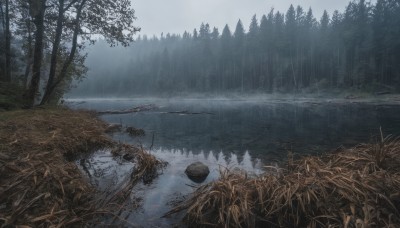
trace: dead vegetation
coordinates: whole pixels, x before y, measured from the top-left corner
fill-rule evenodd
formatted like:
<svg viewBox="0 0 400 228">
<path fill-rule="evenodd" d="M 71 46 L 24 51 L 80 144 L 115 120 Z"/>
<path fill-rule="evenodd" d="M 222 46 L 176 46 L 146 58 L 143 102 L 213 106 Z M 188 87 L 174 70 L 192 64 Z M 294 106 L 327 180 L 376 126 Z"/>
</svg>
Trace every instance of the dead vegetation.
<svg viewBox="0 0 400 228">
<path fill-rule="evenodd" d="M 145 131 L 142 129 L 140 129 L 132 127 L 128 127 L 127 126 L 126 131 L 130 136 L 135 137 L 140 137 L 145 136 Z"/>
<path fill-rule="evenodd" d="M 96 215 L 110 214 L 118 217 L 117 212 L 122 207 L 134 184 L 148 173 L 153 173 L 156 169 L 160 162 L 146 152 L 127 145 L 123 148 L 135 157 L 134 163 L 135 169 L 121 188 L 115 190 L 112 194 L 99 192 L 84 178 L 74 162 L 67 162 L 66 157 L 70 158 L 100 148 L 115 148 L 118 152 L 118 146 L 104 133 L 108 125 L 96 118 L 95 114 L 90 112 L 78 112 L 65 109 L 36 109 L 38 110 L 4 112 L 0 113 L 0 226 L 15 225 L 24 225 L 30 227 L 51 227 L 84 226 L 90 223 Z"/>
<path fill-rule="evenodd" d="M 296 160 L 289 158 L 288 164 L 285 169 L 278 169 L 272 167 L 263 175 L 253 178 L 249 178 L 246 173 L 241 172 L 221 171 L 220 179 L 197 189 L 193 195 L 170 212 L 166 216 L 181 212 L 185 213 L 185 221 L 191 226 L 205 227 L 209 226 L 218 227 L 358 227 L 400 227 L 400 140 L 389 137 L 376 144 L 360 145 L 351 149 L 347 149 L 328 155 L 320 157 L 307 157 Z"/>
</svg>

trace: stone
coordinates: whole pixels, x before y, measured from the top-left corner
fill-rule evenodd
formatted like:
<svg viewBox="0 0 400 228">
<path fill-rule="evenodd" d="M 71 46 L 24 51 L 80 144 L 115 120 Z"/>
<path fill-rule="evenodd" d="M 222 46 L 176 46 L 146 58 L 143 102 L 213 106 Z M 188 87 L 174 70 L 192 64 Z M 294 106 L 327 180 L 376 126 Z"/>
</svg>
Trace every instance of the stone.
<svg viewBox="0 0 400 228">
<path fill-rule="evenodd" d="M 127 160 L 128 161 L 132 161 L 134 158 L 135 157 L 131 154 L 128 153 L 123 155 L 123 159 Z"/>
<path fill-rule="evenodd" d="M 197 183 L 201 183 L 206 179 L 210 172 L 208 166 L 200 162 L 196 162 L 194 163 L 193 163 L 186 168 L 185 173 L 191 180 Z"/>
</svg>

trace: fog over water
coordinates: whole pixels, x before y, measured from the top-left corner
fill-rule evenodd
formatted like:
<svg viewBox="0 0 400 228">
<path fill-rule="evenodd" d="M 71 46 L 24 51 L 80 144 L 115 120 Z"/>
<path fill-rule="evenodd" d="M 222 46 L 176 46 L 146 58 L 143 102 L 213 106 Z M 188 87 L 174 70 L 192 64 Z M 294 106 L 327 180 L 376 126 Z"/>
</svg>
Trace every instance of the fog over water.
<svg viewBox="0 0 400 228">
<path fill-rule="evenodd" d="M 221 25 L 214 25 L 205 20 L 192 25 L 191 29 L 174 32 L 174 28 L 157 36 L 141 36 L 128 47 L 117 46 L 113 48 L 105 40 L 100 40 L 93 46 L 89 46 L 86 64 L 88 68 L 87 78 L 68 94 L 67 97 L 111 97 L 186 96 L 191 93 L 209 97 L 231 94 L 313 94 L 318 96 L 326 92 L 334 96 L 343 96 L 350 91 L 380 93 L 393 92 L 400 87 L 399 83 L 398 63 L 400 56 L 394 47 L 398 45 L 397 38 L 399 32 L 390 32 L 392 28 L 398 26 L 399 14 L 391 5 L 380 6 L 370 2 L 363 1 L 359 2 L 351 1 L 338 11 L 331 12 L 333 5 L 325 4 L 316 4 L 316 11 L 303 2 L 287 6 L 281 11 L 270 8 L 246 21 L 241 13 L 231 12 L 242 20 L 235 19 L 235 24 Z M 259 10 L 257 1 L 249 3 L 242 7 L 237 0 L 228 5 L 238 9 Z M 193 6 L 183 4 L 173 10 L 173 16 L 189 11 Z M 383 12 L 388 12 L 385 24 L 378 26 Z M 205 9 L 218 9 L 210 2 L 205 2 Z M 162 20 L 178 25 L 171 16 Z M 389 50 L 383 57 L 380 50 Z M 228 22 L 230 17 L 223 17 L 222 21 Z M 189 18 L 196 18 L 197 13 L 193 13 Z M 327 9 L 321 16 L 322 9 Z M 157 28 L 158 20 L 154 24 Z M 210 15 L 209 20 L 214 20 Z"/>
<path fill-rule="evenodd" d="M 169 164 L 160 171 L 160 176 L 149 183 L 142 183 L 134 188 L 135 196 L 139 198 L 139 209 L 133 211 L 127 210 L 122 211 L 122 215 L 130 222 L 145 227 L 170 227 L 179 221 L 179 215 L 171 218 L 161 218 L 161 216 L 172 208 L 174 200 L 179 200 L 191 193 L 198 184 L 190 180 L 184 173 L 186 166 L 199 160 L 210 167 L 210 174 L 204 182 L 207 183 L 217 179 L 221 168 L 237 168 L 248 171 L 251 175 L 258 174 L 268 170 L 264 166 L 283 167 L 289 151 L 297 155 L 320 154 L 340 150 L 341 146 L 350 147 L 362 143 L 376 140 L 379 135 L 379 129 L 382 128 L 385 135 L 389 134 L 400 135 L 400 122 L 397 115 L 400 111 L 399 106 L 369 104 L 318 102 L 314 100 L 303 101 L 297 100 L 241 99 L 147 99 L 143 98 L 131 99 L 97 99 L 68 100 L 66 104 L 75 109 L 82 108 L 101 111 L 110 110 L 123 110 L 148 104 L 154 104 L 156 109 L 144 112 L 116 115 L 101 115 L 102 119 L 110 123 L 118 123 L 126 127 L 142 128 L 147 134 L 142 137 L 131 137 L 124 131 L 115 133 L 111 136 L 117 141 L 137 145 L 146 149 L 153 155 Z M 117 186 L 131 173 L 132 163 L 121 158 L 112 157 L 110 151 L 102 150 L 89 157 L 76 162 L 95 185 L 103 189 L 111 186 Z"/>
<path fill-rule="evenodd" d="M 400 226 L 400 156 L 400 95 L 400 0 L 60 0 L 0 0 L 0 173 L 0 227 L 61 226 L 65 224 L 100 227 L 239 227 L 335 227 Z"/>
<path fill-rule="evenodd" d="M 294 103 L 256 99 L 252 100 L 220 100 L 198 99 L 149 99 L 103 100 L 99 99 L 77 104 L 71 103 L 71 107 L 98 110 L 123 110 L 147 104 L 154 104 L 156 108 L 152 110 L 138 113 L 117 115 L 102 115 L 103 119 L 111 123 L 120 123 L 124 126 L 145 129 L 146 137 L 133 138 L 122 132 L 115 135 L 121 141 L 141 145 L 148 149 L 152 145 L 156 149 L 190 151 L 196 154 L 201 152 L 208 153 L 212 151 L 217 153 L 222 152 L 229 157 L 232 152 L 242 157 L 247 150 L 253 158 L 261 159 L 265 162 L 278 162 L 285 158 L 288 151 L 300 154 L 318 154 L 331 151 L 342 145 L 351 146 L 374 139 L 374 136 L 379 135 L 379 130 L 381 126 L 385 134 L 400 134 L 400 123 L 397 117 L 398 107 L 389 105 L 347 104 L 320 102 L 300 102 Z"/>
<path fill-rule="evenodd" d="M 155 108 L 140 112 L 117 114 L 105 114 L 100 116 L 105 122 L 123 125 L 122 131 L 111 134 L 115 140 L 140 147 L 168 164 L 154 180 L 138 184 L 134 190 L 139 200 L 139 210 L 122 210 L 122 215 L 129 221 L 144 227 L 167 227 L 179 221 L 179 216 L 171 218 L 162 218 L 163 214 L 171 209 L 174 200 L 184 199 L 199 184 L 186 177 L 185 168 L 191 163 L 201 161 L 212 170 L 204 183 L 208 183 L 219 178 L 220 170 L 237 168 L 247 171 L 253 176 L 284 167 L 289 153 L 294 153 L 295 157 L 326 154 L 355 146 L 361 143 L 375 142 L 380 138 L 381 130 L 384 135 L 400 135 L 399 106 L 397 100 L 382 102 L 382 95 L 387 93 L 388 88 L 399 88 L 397 71 L 392 67 L 400 57 L 396 51 L 388 51 L 385 63 L 380 61 L 365 67 L 367 60 L 362 57 L 380 58 L 380 52 L 376 52 L 376 45 L 386 48 L 396 45 L 391 33 L 386 32 L 398 22 L 392 20 L 382 28 L 374 27 L 380 11 L 372 11 L 370 5 L 344 1 L 278 1 L 274 3 L 259 0 L 249 1 L 229 0 L 219 1 L 161 1 L 152 0 L 148 1 L 135 1 L 138 23 L 143 29 L 141 37 L 129 47 L 110 47 L 106 42 L 101 40 L 89 48 L 87 63 L 89 69 L 87 78 L 67 95 L 67 105 L 76 109 L 88 109 L 98 111 L 127 110 L 148 105 Z M 103 189 L 109 186 L 118 186 L 132 170 L 132 165 L 129 161 L 111 156 L 109 150 L 102 150 L 77 162 L 93 183 Z M 145 136 L 132 136 L 125 131 L 129 126 L 144 130 Z M 394 43 L 369 42 L 374 36 L 383 34 Z M 365 90 L 371 94 L 368 100 L 360 97 Z M 399 15 L 395 12 L 391 12 L 394 19 Z M 321 16 L 324 9 L 328 12 Z"/>
</svg>

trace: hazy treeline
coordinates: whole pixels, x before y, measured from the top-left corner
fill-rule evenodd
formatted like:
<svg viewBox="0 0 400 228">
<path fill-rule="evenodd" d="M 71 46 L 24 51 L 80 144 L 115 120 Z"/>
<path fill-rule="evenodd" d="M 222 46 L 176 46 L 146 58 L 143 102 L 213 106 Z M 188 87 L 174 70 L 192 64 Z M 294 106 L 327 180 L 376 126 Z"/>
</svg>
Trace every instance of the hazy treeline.
<svg viewBox="0 0 400 228">
<path fill-rule="evenodd" d="M 192 33 L 186 32 L 182 35 L 163 35 L 159 38 L 140 37 L 128 51 L 109 53 L 102 44 L 93 48 L 92 53 L 96 60 L 89 64 L 93 77 L 74 91 L 78 94 L 91 94 L 99 92 L 106 95 L 144 94 L 187 92 L 298 92 L 315 92 L 321 89 L 359 89 L 373 91 L 395 91 L 400 88 L 400 2 L 393 0 L 380 0 L 374 5 L 363 0 L 350 2 L 343 13 L 336 11 L 330 16 L 325 10 L 321 19 L 317 20 L 313 15 L 312 9 L 305 10 L 300 6 L 290 6 L 286 13 L 271 11 L 259 20 L 254 16 L 246 33 L 240 19 L 233 31 L 226 25 L 221 32 L 216 28 L 212 28 L 207 24 L 202 24 L 199 30 L 195 29 Z"/>
</svg>

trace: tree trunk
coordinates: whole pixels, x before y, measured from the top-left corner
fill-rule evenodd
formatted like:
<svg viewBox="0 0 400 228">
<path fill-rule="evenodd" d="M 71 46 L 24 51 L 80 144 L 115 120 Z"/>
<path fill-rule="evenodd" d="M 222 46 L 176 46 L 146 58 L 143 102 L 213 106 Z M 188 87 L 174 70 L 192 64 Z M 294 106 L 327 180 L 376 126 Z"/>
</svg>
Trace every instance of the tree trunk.
<svg viewBox="0 0 400 228">
<path fill-rule="evenodd" d="M 0 1 L 0 11 L 1 21 L 1 25 L 4 33 L 4 28 L 6 27 L 5 24 L 5 15 L 3 9 L 3 3 L 4 2 Z M 6 69 L 5 62 L 4 63 L 3 67 L 2 65 L 2 70 L 3 70 L 0 74 L 0 81 L 5 81 L 6 74 L 5 69 Z M 5 39 L 5 36 L 4 37 Z"/>
<path fill-rule="evenodd" d="M 42 104 L 48 104 L 51 100 L 59 84 L 64 80 L 67 75 L 68 71 L 68 69 L 73 61 L 76 53 L 77 46 L 77 42 L 80 29 L 80 22 L 82 10 L 86 3 L 86 0 L 82 0 L 82 1 L 77 10 L 75 25 L 72 42 L 71 50 L 69 55 L 67 59 L 64 63 L 60 73 L 56 80 L 55 79 L 54 83 L 50 85 L 50 87 L 46 90 L 47 96 L 44 97 L 41 103 Z"/>
<path fill-rule="evenodd" d="M 28 32 L 28 40 L 27 38 L 28 46 L 26 64 L 27 64 L 25 69 L 23 85 L 24 85 L 24 88 L 29 88 L 28 81 L 29 75 L 31 71 L 31 67 L 33 60 L 33 56 L 32 41 L 33 43 L 32 33 L 31 29 L 32 29 L 30 20 L 27 20 L 26 23 L 27 28 Z"/>
<path fill-rule="evenodd" d="M 44 26 L 44 19 L 46 7 L 46 0 L 38 0 L 30 3 L 31 13 L 34 18 L 34 22 L 36 26 L 34 57 L 32 71 L 33 71 L 30 85 L 27 96 L 29 107 L 33 107 L 35 100 L 39 87 L 41 73 L 41 69 L 43 54 L 43 48 Z M 41 4 L 34 4 L 38 2 Z"/>
<path fill-rule="evenodd" d="M 10 25 L 9 4 L 9 0 L 6 0 L 5 3 L 5 55 L 6 59 L 5 74 L 5 80 L 6 82 L 10 82 L 11 80 L 11 38 Z"/>
<path fill-rule="evenodd" d="M 64 16 L 64 0 L 59 0 L 59 7 L 57 23 L 55 38 L 52 49 L 50 70 L 47 84 L 45 93 L 41 101 L 41 105 L 45 104 L 50 98 L 51 93 L 51 89 L 54 83 L 56 73 L 57 63 L 57 58 L 60 44 L 61 40 L 63 24 Z"/>
</svg>

